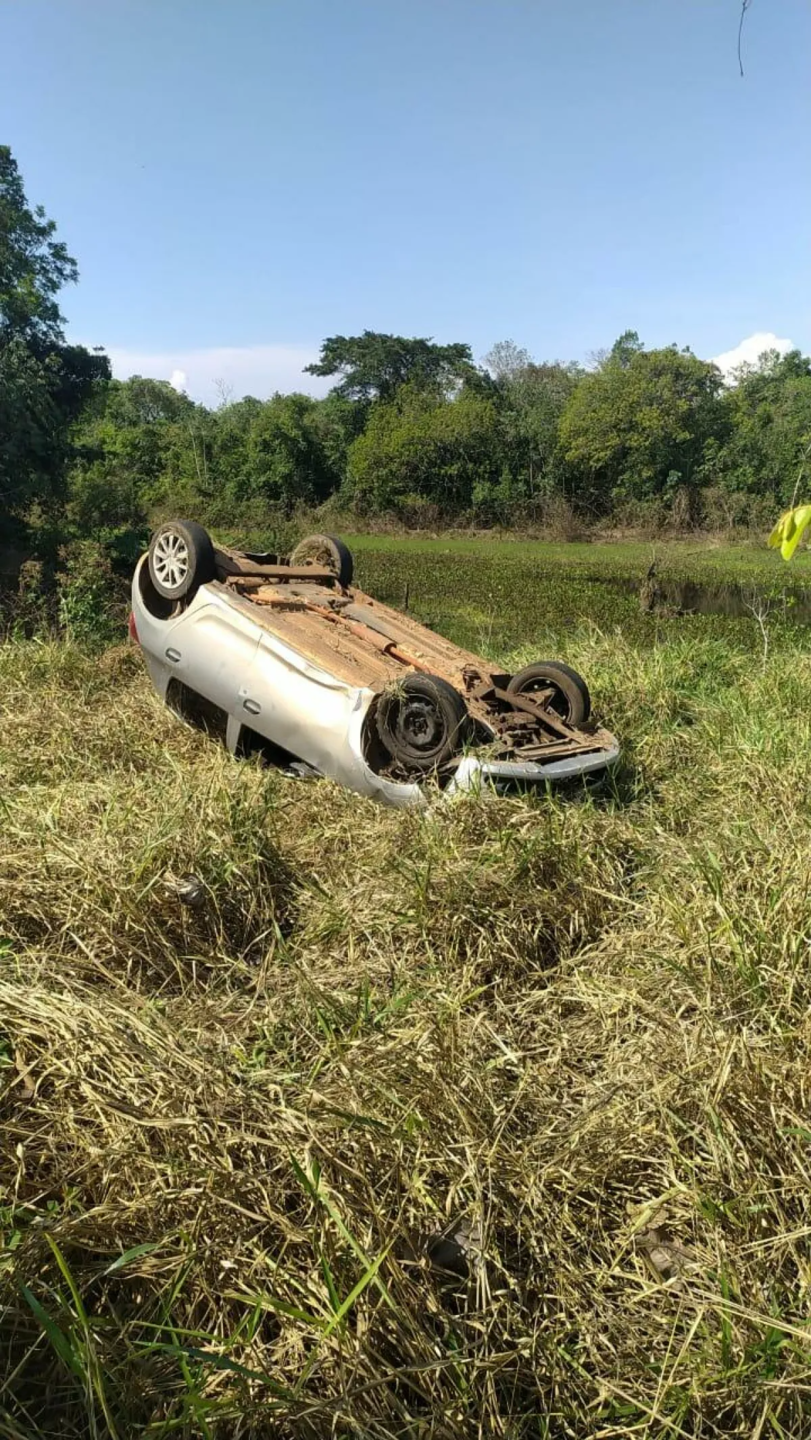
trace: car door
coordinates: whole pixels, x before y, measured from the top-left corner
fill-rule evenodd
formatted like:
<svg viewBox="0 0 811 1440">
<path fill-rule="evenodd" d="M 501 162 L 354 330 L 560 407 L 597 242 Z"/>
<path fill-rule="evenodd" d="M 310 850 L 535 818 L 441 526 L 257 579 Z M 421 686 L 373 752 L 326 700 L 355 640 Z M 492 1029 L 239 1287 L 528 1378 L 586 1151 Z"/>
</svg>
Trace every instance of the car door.
<svg viewBox="0 0 811 1440">
<path fill-rule="evenodd" d="M 308 659 L 279 636 L 262 631 L 249 676 L 247 697 L 255 706 L 255 719 L 245 721 L 284 750 L 329 775 L 335 775 L 341 756 L 350 755 L 348 731 L 361 692 Z"/>
<path fill-rule="evenodd" d="M 259 641 L 259 628 L 250 617 L 206 588 L 198 593 L 190 608 L 165 634 L 165 657 L 179 681 L 218 706 L 230 716 L 250 723 L 251 705 L 249 682 Z"/>
</svg>

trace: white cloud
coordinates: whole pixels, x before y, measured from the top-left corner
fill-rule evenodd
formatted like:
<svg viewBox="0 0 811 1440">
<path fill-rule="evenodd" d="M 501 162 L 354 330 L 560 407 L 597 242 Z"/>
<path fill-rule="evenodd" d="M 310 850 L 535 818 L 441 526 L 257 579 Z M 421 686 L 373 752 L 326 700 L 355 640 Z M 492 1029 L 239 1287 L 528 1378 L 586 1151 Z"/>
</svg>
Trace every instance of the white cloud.
<svg viewBox="0 0 811 1440">
<path fill-rule="evenodd" d="M 756 364 L 759 358 L 765 351 L 776 350 L 782 355 L 794 348 L 792 340 L 779 337 L 770 332 L 757 332 L 743 340 L 734 348 L 713 358 L 713 362 L 720 368 L 725 377 L 729 377 L 736 368 L 745 363 Z"/>
<path fill-rule="evenodd" d="M 247 347 L 214 347 L 206 349 L 145 352 L 113 346 L 107 348 L 115 378 L 124 379 L 135 374 L 168 381 L 175 389 L 184 390 L 194 399 L 212 405 L 220 403 L 224 395 L 236 399 L 249 394 L 265 400 L 276 390 L 284 392 L 297 391 L 323 396 L 334 382 L 302 373 L 304 366 L 318 359 L 318 348 L 298 345 L 262 345 Z"/>
</svg>

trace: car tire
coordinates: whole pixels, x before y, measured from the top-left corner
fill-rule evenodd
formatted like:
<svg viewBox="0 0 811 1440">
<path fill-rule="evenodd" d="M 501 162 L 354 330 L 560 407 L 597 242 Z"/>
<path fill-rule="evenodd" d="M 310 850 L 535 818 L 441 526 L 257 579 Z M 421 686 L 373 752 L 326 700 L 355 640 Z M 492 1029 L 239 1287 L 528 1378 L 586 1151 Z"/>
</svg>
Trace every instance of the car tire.
<svg viewBox="0 0 811 1440">
<path fill-rule="evenodd" d="M 507 692 L 531 696 L 537 692 L 552 691 L 546 705 L 559 717 L 575 727 L 586 722 L 591 712 L 591 697 L 586 682 L 580 674 L 560 661 L 541 661 L 530 665 L 515 674 L 508 683 Z"/>
<path fill-rule="evenodd" d="M 351 587 L 354 571 L 354 563 L 352 553 L 340 538 L 327 534 L 320 534 L 307 537 L 297 545 L 290 555 L 289 563 L 294 566 L 321 565 L 331 570 L 335 575 L 341 587 L 345 589 Z"/>
<path fill-rule="evenodd" d="M 161 525 L 154 533 L 150 541 L 148 562 L 150 578 L 158 594 L 165 599 L 177 601 L 187 597 L 199 587 L 215 578 L 216 567 L 214 546 L 207 531 L 196 522 L 187 520 L 173 520 Z"/>
<path fill-rule="evenodd" d="M 442 768 L 457 754 L 469 730 L 469 714 L 463 696 L 441 677 L 420 673 L 410 673 L 379 696 L 376 713 L 376 726 L 381 743 L 395 764 L 410 773 L 428 774 Z"/>
</svg>

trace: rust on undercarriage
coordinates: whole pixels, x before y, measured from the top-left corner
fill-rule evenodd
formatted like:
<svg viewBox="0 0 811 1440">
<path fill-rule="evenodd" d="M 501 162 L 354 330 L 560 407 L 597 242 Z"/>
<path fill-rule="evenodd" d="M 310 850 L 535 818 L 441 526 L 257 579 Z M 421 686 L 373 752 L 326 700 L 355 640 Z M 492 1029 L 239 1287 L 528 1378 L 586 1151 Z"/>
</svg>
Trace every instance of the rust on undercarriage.
<svg viewBox="0 0 811 1440">
<path fill-rule="evenodd" d="M 471 718 L 487 728 L 495 754 L 523 760 L 548 760 L 613 748 L 614 740 L 606 731 L 587 722 L 577 729 L 549 708 L 548 695 L 507 692 L 508 676 L 485 659 L 459 647 L 407 615 L 380 602 L 356 588 L 342 589 L 333 574 L 317 566 L 291 566 L 217 549 L 217 580 L 211 584 L 263 628 L 347 684 L 381 691 L 414 670 L 441 677 L 464 695 Z"/>
</svg>

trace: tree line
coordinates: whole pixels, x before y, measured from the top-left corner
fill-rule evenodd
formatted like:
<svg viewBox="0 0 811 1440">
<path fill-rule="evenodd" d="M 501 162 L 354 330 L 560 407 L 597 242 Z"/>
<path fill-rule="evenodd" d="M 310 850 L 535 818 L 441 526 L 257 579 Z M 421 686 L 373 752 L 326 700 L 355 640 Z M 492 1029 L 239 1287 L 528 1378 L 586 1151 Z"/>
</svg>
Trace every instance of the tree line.
<svg viewBox="0 0 811 1440">
<path fill-rule="evenodd" d="M 767 354 L 726 382 L 716 366 L 675 345 L 648 350 L 630 329 L 586 368 L 576 363 L 536 359 L 510 341 L 500 342 L 477 364 L 468 345 L 376 333 L 328 337 L 309 372 L 334 381 L 323 400 L 301 393 L 241 398 L 209 409 L 153 377 L 113 380 L 106 355 L 67 344 L 57 298 L 78 270 L 42 209 L 30 207 L 11 150 L 0 146 L 0 536 L 55 564 L 60 549 L 90 538 L 114 567 L 130 565 L 156 515 L 187 513 L 229 530 L 270 528 L 272 519 L 330 503 L 363 519 L 385 516 L 409 526 L 455 524 L 530 526 L 564 515 L 574 524 L 596 523 L 698 526 L 764 525 L 791 499 L 811 448 L 811 360 L 799 352 Z"/>
</svg>

